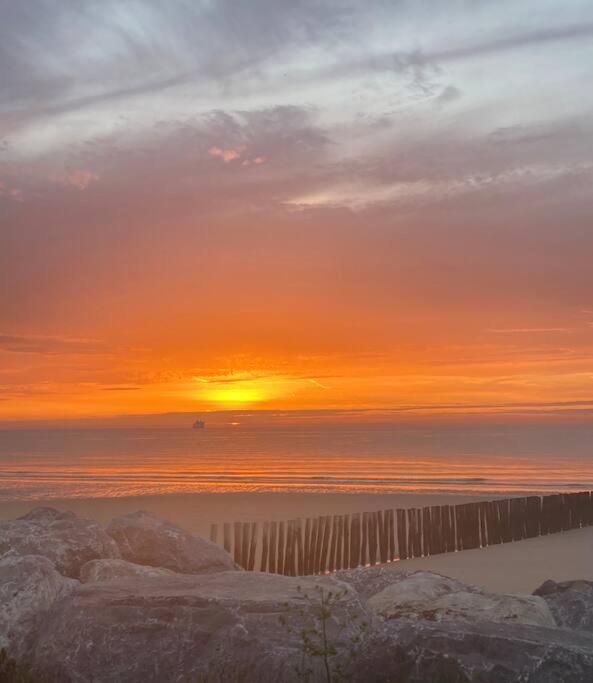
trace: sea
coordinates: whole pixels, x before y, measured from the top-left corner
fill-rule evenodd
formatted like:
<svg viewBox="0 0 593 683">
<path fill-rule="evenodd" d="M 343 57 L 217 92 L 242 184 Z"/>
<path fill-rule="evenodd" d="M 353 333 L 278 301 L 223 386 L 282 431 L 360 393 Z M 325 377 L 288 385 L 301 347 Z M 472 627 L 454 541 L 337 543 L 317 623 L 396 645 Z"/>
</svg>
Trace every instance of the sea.
<svg viewBox="0 0 593 683">
<path fill-rule="evenodd" d="M 399 492 L 452 493 L 554 492 L 593 489 L 593 425 L 414 425 L 352 424 L 245 425 L 215 425 L 206 429 L 176 428 L 14 429 L 0 430 L 0 501 L 114 497 L 197 492 L 287 492 L 395 493 Z"/>
</svg>

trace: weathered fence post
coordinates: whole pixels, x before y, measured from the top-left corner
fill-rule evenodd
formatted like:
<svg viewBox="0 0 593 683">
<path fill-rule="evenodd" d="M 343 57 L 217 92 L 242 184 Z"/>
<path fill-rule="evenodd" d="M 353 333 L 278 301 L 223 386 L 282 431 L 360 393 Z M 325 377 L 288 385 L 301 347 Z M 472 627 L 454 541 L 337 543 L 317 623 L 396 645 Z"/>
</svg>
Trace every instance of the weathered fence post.
<svg viewBox="0 0 593 683">
<path fill-rule="evenodd" d="M 248 567 L 247 567 L 249 571 L 254 571 L 255 566 L 255 562 L 257 547 L 257 540 L 258 526 L 256 521 L 251 524 L 251 541 L 249 551 L 249 556 Z"/>
<path fill-rule="evenodd" d="M 231 527 L 230 523 L 223 523 L 223 540 L 224 548 L 226 552 L 231 553 Z"/>
<path fill-rule="evenodd" d="M 269 553 L 269 573 L 277 573 L 276 553 L 277 541 L 277 521 L 272 521 L 270 525 Z"/>
<path fill-rule="evenodd" d="M 268 554 L 269 542 L 269 522 L 264 522 L 263 526 L 262 537 L 262 551 L 260 563 L 260 571 L 265 572 L 267 571 Z"/>
<path fill-rule="evenodd" d="M 398 556 L 400 560 L 404 560 L 408 558 L 407 532 L 406 521 L 406 511 L 402 509 L 397 509 L 396 512 L 397 532 L 398 548 Z"/>
</svg>

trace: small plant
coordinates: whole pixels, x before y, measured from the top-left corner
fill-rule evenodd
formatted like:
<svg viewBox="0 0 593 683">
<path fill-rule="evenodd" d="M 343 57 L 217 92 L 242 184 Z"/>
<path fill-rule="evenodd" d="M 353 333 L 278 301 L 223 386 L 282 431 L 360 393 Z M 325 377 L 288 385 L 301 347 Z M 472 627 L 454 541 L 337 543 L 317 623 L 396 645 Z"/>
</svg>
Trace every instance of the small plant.
<svg viewBox="0 0 593 683">
<path fill-rule="evenodd" d="M 342 661 L 335 661 L 335 657 L 341 652 L 343 659 L 350 661 L 355 657 L 362 635 L 368 626 L 364 621 L 360 624 L 357 633 L 345 639 L 339 644 L 340 637 L 348 626 L 357 621 L 357 615 L 351 615 L 346 623 L 334 614 L 334 607 L 346 596 L 346 590 L 332 591 L 316 586 L 316 594 L 312 596 L 302 591 L 301 587 L 297 586 L 298 591 L 306 601 L 306 607 L 297 608 L 286 603 L 287 613 L 280 616 L 280 621 L 290 634 L 295 635 L 300 639 L 301 662 L 295 667 L 295 671 L 300 680 L 309 681 L 314 673 L 313 661 L 320 661 L 327 683 L 335 683 L 346 679 Z M 294 627 L 292 616 L 299 616 L 300 627 Z"/>
<path fill-rule="evenodd" d="M 6 649 L 2 648 L 0 651 L 0 683 L 36 683 L 36 679 L 31 674 L 28 666 L 19 663 L 8 655 Z"/>
</svg>

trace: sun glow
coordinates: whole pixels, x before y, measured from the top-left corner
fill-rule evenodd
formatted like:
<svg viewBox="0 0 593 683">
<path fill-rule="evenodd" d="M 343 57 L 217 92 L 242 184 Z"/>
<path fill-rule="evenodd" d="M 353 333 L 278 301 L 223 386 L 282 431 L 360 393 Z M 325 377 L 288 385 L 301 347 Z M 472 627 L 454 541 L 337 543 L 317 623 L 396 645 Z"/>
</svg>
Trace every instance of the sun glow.
<svg viewBox="0 0 593 683">
<path fill-rule="evenodd" d="M 256 385 L 252 382 L 238 382 L 229 384 L 217 384 L 207 389 L 205 393 L 206 398 L 211 401 L 224 404 L 230 407 L 247 405 L 260 402 L 266 398 L 261 388 Z"/>
<path fill-rule="evenodd" d="M 272 373 L 257 374 L 246 371 L 239 371 L 222 375 L 206 377 L 193 377 L 192 395 L 196 399 L 209 403 L 212 407 L 217 406 L 230 409 L 247 407 L 253 405 L 267 403 L 273 400 L 294 398 L 296 393 L 310 386 L 301 379 Z"/>
</svg>

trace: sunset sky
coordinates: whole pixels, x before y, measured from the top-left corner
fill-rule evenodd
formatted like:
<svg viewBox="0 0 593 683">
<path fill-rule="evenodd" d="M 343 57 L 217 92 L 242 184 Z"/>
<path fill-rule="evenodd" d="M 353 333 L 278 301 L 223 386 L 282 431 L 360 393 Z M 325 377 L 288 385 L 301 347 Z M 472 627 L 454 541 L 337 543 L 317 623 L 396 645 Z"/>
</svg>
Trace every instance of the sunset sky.
<svg viewBox="0 0 593 683">
<path fill-rule="evenodd" d="M 100 0 L 0 0 L 0 421 L 235 409 L 371 409 L 399 415 L 469 414 L 590 419 L 593 415 L 593 3 L 589 0 L 440 1 L 318 0 Z"/>
</svg>

